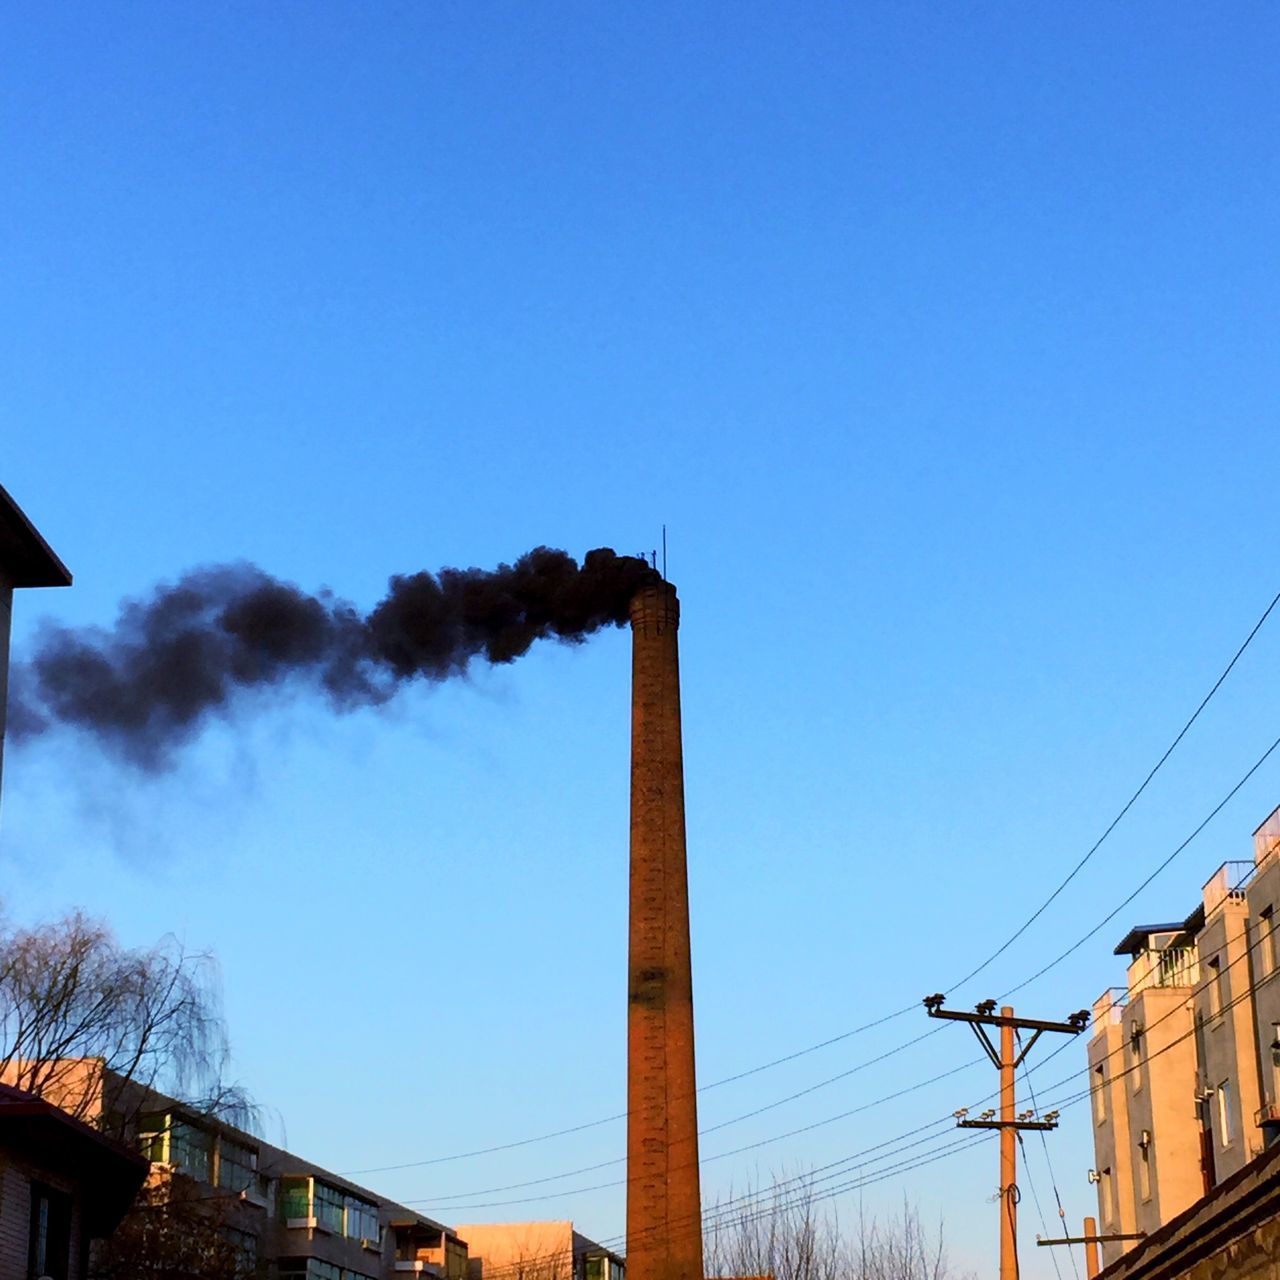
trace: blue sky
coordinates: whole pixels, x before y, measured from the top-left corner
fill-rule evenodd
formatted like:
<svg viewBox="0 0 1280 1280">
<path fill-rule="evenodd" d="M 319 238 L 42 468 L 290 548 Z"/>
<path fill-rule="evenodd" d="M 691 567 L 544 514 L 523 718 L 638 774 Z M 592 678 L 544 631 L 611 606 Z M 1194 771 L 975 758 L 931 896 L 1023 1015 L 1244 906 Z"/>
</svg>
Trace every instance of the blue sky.
<svg viewBox="0 0 1280 1280">
<path fill-rule="evenodd" d="M 1 48 L 1 478 L 76 573 L 74 589 L 19 599 L 14 650 L 21 654 L 39 618 L 106 624 L 120 600 L 194 565 L 238 559 L 372 605 L 392 572 L 510 560 L 531 546 L 652 548 L 665 524 L 680 592 L 700 1077 L 709 1082 L 822 1040 L 942 987 L 1003 941 L 1108 824 L 1280 586 L 1272 496 L 1277 466 L 1280 20 L 1272 6 L 382 4 L 32 5 L 9 13 Z M 345 719 L 286 698 L 207 734 L 166 779 L 139 778 L 71 738 L 8 753 L 1 855 L 8 913 L 25 921 L 81 904 L 139 944 L 170 930 L 219 954 L 239 1073 L 307 1156 L 344 1171 L 432 1159 L 614 1115 L 623 1103 L 628 652 L 614 633 Z M 1271 623 L 1144 799 L 1060 900 L 973 987 L 972 998 L 1004 992 L 1097 921 L 1196 825 L 1276 735 L 1280 634 Z M 449 1197 L 589 1166 L 622 1153 L 619 1123 L 492 1156 L 362 1176 L 448 1221 L 569 1216 L 597 1238 L 622 1230 L 618 1187 L 487 1209 L 466 1206 L 610 1181 L 610 1169 L 512 1193 Z M 1274 759 L 1130 911 L 1017 999 L 1028 1014 L 1065 1014 L 1122 979 L 1110 949 L 1134 919 L 1183 915 L 1219 861 L 1249 856 L 1249 832 L 1280 800 Z M 833 1161 L 977 1099 L 995 1083 L 980 1065 L 911 1096 L 706 1167 L 706 1197 Z M 957 1029 L 704 1139 L 707 1156 L 818 1121 L 972 1058 L 971 1039 Z M 868 1210 L 890 1212 L 904 1191 L 947 1222 L 957 1262 L 985 1270 L 995 1238 L 995 1153 L 984 1148 L 867 1189 Z M 916 1014 L 703 1095 L 707 1125 L 771 1104 L 930 1029 Z M 1050 1145 L 1069 1221 L 1090 1211 L 1088 1119 L 1075 1107 Z M 1029 1195 L 1024 1204 L 1027 1276 L 1052 1275 Z M 1044 1070 L 1049 1082 L 1085 1060 L 1078 1044 Z M 1050 1177 L 1035 1143 L 1030 1171 L 1047 1206 Z"/>
</svg>

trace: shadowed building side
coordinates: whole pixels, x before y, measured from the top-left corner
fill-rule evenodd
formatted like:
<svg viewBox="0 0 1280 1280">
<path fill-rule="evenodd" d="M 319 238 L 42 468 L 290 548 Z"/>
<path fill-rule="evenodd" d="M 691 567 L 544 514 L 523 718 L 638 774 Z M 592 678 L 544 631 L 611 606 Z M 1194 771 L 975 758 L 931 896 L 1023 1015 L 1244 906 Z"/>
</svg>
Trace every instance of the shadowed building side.
<svg viewBox="0 0 1280 1280">
<path fill-rule="evenodd" d="M 673 586 L 659 582 L 640 591 L 630 603 L 633 638 L 628 1057 L 627 1266 L 629 1280 L 703 1280 L 692 994 L 677 636 L 680 609 Z"/>
</svg>

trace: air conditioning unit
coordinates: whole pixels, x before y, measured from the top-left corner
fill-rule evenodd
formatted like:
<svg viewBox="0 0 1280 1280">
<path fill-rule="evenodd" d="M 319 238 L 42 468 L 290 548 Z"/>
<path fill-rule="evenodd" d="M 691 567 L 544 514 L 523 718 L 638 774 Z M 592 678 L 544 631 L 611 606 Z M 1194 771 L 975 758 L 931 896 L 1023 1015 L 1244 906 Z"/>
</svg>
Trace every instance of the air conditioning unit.
<svg viewBox="0 0 1280 1280">
<path fill-rule="evenodd" d="M 1280 1103 L 1274 1102 L 1269 1102 L 1260 1107 L 1255 1115 L 1255 1125 L 1262 1126 L 1280 1125 Z"/>
</svg>

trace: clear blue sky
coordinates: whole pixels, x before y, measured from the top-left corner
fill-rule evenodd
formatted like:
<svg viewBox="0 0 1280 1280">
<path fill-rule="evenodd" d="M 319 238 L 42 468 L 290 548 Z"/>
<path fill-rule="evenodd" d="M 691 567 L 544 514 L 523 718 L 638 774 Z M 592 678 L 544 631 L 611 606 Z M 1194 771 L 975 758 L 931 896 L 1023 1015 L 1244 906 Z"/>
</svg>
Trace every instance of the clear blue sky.
<svg viewBox="0 0 1280 1280">
<path fill-rule="evenodd" d="M 682 601 L 686 757 L 701 1079 L 711 1081 L 831 1036 L 942 987 L 991 949 L 1090 844 L 1166 745 L 1280 584 L 1274 493 L 1277 472 L 1280 14 L 1267 5 L 760 4 L 69 4 L 10 8 L 0 49 L 1 478 L 77 574 L 73 590 L 20 598 L 14 648 L 21 654 L 39 616 L 104 624 L 120 599 L 193 565 L 246 557 L 281 575 L 371 604 L 395 571 L 508 560 L 532 545 L 654 547 L 665 520 Z M 10 752 L 4 784 L 3 899 L 20 921 L 82 904 L 139 944 L 170 930 L 220 956 L 239 1073 L 307 1156 L 344 1171 L 428 1159 L 608 1116 L 623 1106 L 628 649 L 614 633 L 346 720 L 289 701 L 204 737 L 172 778 L 141 780 L 70 739 Z M 998 996 L 1093 923 L 1198 823 L 1278 731 L 1280 624 L 1270 624 L 1153 789 L 1065 895 L 966 994 Z M 616 1123 L 505 1154 L 363 1177 L 445 1220 L 569 1215 L 598 1238 L 622 1229 L 619 1188 L 475 1210 L 446 1197 L 593 1165 L 622 1153 Z M 1270 763 L 1133 908 L 1018 1000 L 1028 1014 L 1064 1015 L 1122 978 L 1110 948 L 1134 919 L 1183 915 L 1220 860 L 1249 857 L 1249 832 L 1280 799 L 1280 764 Z M 977 1066 L 907 1098 L 706 1167 L 707 1200 L 754 1177 L 823 1165 L 976 1099 L 995 1083 Z M 809 1124 L 974 1057 L 970 1036 L 949 1033 L 703 1140 L 706 1156 Z M 903 1191 L 947 1221 L 957 1262 L 987 1271 L 996 1230 L 994 1152 L 982 1149 L 867 1190 L 868 1210 L 890 1211 Z M 832 1076 L 929 1028 L 916 1014 L 705 1095 L 703 1121 L 715 1125 Z M 1093 1206 L 1087 1117 L 1074 1107 L 1050 1147 L 1071 1224 Z M 1030 1195 L 1024 1194 L 1026 1275 L 1052 1275 Z M 611 1168 L 473 1203 L 607 1182 Z M 1055 1230 L 1044 1155 L 1033 1141 L 1031 1171 Z M 1049 1082 L 1084 1064 L 1079 1043 L 1044 1070 Z"/>
</svg>

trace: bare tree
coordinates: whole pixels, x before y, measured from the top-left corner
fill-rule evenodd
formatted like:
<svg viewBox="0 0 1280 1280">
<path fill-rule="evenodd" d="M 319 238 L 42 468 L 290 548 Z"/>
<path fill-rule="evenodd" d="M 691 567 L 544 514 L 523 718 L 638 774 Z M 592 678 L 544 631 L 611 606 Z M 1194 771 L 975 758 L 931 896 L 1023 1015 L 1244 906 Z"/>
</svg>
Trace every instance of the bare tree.
<svg viewBox="0 0 1280 1280">
<path fill-rule="evenodd" d="M 90 1267 L 91 1280 L 249 1280 L 257 1270 L 256 1254 L 247 1248 L 245 1236 L 235 1229 L 229 1200 L 207 1196 L 187 1177 L 169 1171 L 151 1179 L 115 1233 L 95 1250 Z"/>
<path fill-rule="evenodd" d="M 209 954 L 188 952 L 170 935 L 151 948 L 130 949 L 121 945 L 106 926 L 78 912 L 30 930 L 0 924 L 0 1080 L 49 1099 L 73 1115 L 105 1128 L 126 1128 L 130 1117 L 121 1114 L 122 1099 L 142 1100 L 147 1090 L 156 1090 L 233 1122 L 250 1122 L 252 1109 L 242 1091 L 223 1082 L 229 1043 L 220 1011 L 214 962 Z"/>
<path fill-rule="evenodd" d="M 851 1235 L 844 1230 L 834 1209 L 821 1204 L 807 1181 L 775 1178 L 771 1190 L 731 1195 L 724 1209 L 713 1205 L 704 1216 L 708 1224 L 704 1240 L 705 1273 L 710 1277 L 769 1277 L 773 1280 L 946 1280 L 956 1277 L 948 1262 L 942 1225 L 933 1234 L 923 1227 L 918 1210 L 906 1199 L 898 1216 L 884 1222 L 859 1216 L 857 1230 Z"/>
</svg>

